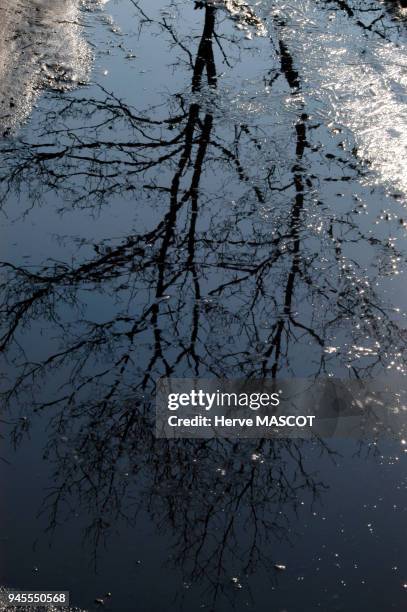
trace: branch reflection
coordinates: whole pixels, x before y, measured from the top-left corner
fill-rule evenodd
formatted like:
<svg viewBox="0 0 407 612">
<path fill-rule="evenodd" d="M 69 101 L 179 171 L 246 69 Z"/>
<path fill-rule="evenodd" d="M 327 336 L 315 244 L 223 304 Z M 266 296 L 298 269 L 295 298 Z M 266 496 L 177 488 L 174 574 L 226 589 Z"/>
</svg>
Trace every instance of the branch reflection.
<svg viewBox="0 0 407 612">
<path fill-rule="evenodd" d="M 5 406 L 22 410 L 13 433 L 15 444 L 20 443 L 36 413 L 45 413 L 50 421 L 46 456 L 54 467 L 53 487 L 43 506 L 53 530 L 72 513 L 72 499 L 76 499 L 89 516 L 87 534 L 93 541 L 95 556 L 117 520 L 136 521 L 139 508 L 147 508 L 157 525 L 174 533 L 173 561 L 182 567 L 187 581 L 204 580 L 212 587 L 213 601 L 230 591 L 230 567 L 240 557 L 242 576 L 274 563 L 272 549 L 264 544 L 270 539 L 290 537 L 290 519 L 305 496 L 311 504 L 327 486 L 305 465 L 305 441 L 157 441 L 153 436 L 151 401 L 156 380 L 161 376 L 254 377 L 345 375 L 356 378 L 372 378 L 390 369 L 405 374 L 405 330 L 401 316 L 382 298 L 380 279 L 394 275 L 405 262 L 405 254 L 393 236 L 404 235 L 404 224 L 395 216 L 373 225 L 362 220 L 373 192 L 362 185 L 367 168 L 341 146 L 341 136 L 315 121 L 301 96 L 303 79 L 287 44 L 279 37 L 270 71 L 262 77 L 270 105 L 267 117 L 247 111 L 248 99 L 231 100 L 216 66 L 232 67 L 239 38 L 228 26 L 218 3 L 196 2 L 202 25 L 199 41 L 178 31 L 176 20 L 151 17 L 134 1 L 141 24 L 166 36 L 174 53 L 184 56 L 190 86 L 166 98 L 164 105 L 137 109 L 101 87 L 99 98 L 66 97 L 58 113 L 47 113 L 38 141 L 9 141 L 2 148 L 1 186 L 4 206 L 14 191 L 29 196 L 31 206 L 41 205 L 45 191 L 60 194 L 67 209 L 102 210 L 121 198 L 131 202 L 136 220 L 124 238 L 81 242 L 79 261 L 50 260 L 34 267 L 3 260 L 1 349 L 7 358 L 10 372 L 3 396 Z M 243 24 L 263 36 L 262 20 L 235 1 L 224 5 Z M 44 358 L 32 350 L 38 327 L 52 329 L 57 338 Z M 332 454 L 322 441 L 313 442 L 323 454 Z M 95 296 L 101 306 L 96 316 L 91 304 Z M 346 201 L 337 191 L 350 184 Z"/>
</svg>

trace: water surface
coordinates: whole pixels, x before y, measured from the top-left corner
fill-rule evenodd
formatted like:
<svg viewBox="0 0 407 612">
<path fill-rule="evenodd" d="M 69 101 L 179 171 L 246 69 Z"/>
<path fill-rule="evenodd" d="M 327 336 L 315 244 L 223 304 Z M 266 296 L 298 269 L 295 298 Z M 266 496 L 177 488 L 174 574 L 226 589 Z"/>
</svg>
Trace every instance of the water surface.
<svg viewBox="0 0 407 612">
<path fill-rule="evenodd" d="M 399 3 L 344 1 L 262 2 L 166 0 L 102 4 L 23 2 L 21 10 L 2 2 L 5 33 L 14 46 L 1 50 L 0 97 L 3 107 L 0 176 L 2 251 L 2 327 L 0 341 L 4 357 L 1 465 L 0 583 L 8 586 L 70 590 L 74 605 L 93 610 L 96 598 L 104 597 L 106 610 L 152 612 L 165 610 L 350 611 L 404 610 L 407 598 L 405 433 L 403 429 L 379 440 L 167 441 L 154 439 L 153 391 L 158 377 L 346 377 L 366 380 L 406 375 L 405 271 L 406 249 L 406 13 Z M 30 40 L 28 58 L 21 40 Z"/>
</svg>

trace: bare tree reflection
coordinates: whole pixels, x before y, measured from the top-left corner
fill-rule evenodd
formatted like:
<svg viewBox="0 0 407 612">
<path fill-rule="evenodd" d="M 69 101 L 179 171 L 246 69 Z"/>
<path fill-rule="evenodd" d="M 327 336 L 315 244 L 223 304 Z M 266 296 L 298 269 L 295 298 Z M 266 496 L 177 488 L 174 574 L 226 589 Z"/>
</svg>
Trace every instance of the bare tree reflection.
<svg viewBox="0 0 407 612">
<path fill-rule="evenodd" d="M 191 76 L 188 90 L 169 97 L 166 106 L 138 110 L 101 88 L 99 99 L 66 97 L 58 114 L 47 114 L 39 142 L 15 141 L 3 145 L 1 180 L 3 204 L 14 190 L 29 194 L 31 205 L 40 205 L 45 190 L 61 194 L 67 208 L 102 209 L 119 198 L 132 198 L 138 221 L 124 238 L 82 244 L 82 260 L 74 262 L 49 261 L 34 267 L 3 261 L 1 346 L 10 372 L 2 396 L 6 406 L 23 410 L 13 433 L 18 444 L 35 412 L 50 411 L 50 433 L 46 456 L 55 465 L 54 484 L 44 506 L 52 529 L 72 514 L 72 499 L 77 499 L 89 515 L 88 533 L 96 550 L 118 520 L 136 521 L 138 509 L 147 507 L 157 524 L 175 533 L 174 561 L 182 566 L 189 580 L 205 580 L 212 586 L 213 602 L 230 588 L 230 565 L 240 557 L 241 574 L 250 574 L 260 563 L 268 567 L 274 562 L 268 538 L 289 536 L 289 519 L 305 495 L 313 502 L 325 486 L 304 464 L 306 444 L 297 441 L 211 442 L 154 440 L 150 399 L 159 376 L 262 377 L 292 374 L 313 377 L 332 373 L 356 377 L 377 376 L 389 367 L 405 373 L 405 329 L 375 286 L 383 275 L 394 273 L 405 261 L 405 254 L 377 227 L 377 236 L 360 222 L 365 202 L 356 194 L 348 206 L 334 207 L 328 203 L 334 184 L 359 183 L 366 169 L 337 145 L 338 141 L 311 117 L 299 95 L 303 81 L 288 47 L 280 38 L 266 82 L 280 100 L 289 97 L 289 109 L 282 117 L 283 129 L 247 120 L 227 112 L 217 68 L 217 57 L 226 64 L 235 39 L 217 30 L 217 3 L 196 3 L 203 22 L 199 41 L 180 35 L 173 20 L 151 18 L 135 3 L 143 27 L 156 28 L 184 58 Z M 24 336 L 37 325 L 56 331 L 59 347 L 38 359 Z M 88 294 L 97 294 L 108 315 L 92 317 Z M 259 28 L 260 22 L 251 11 L 239 15 L 249 27 Z M 368 255 L 368 267 L 355 254 L 355 247 Z M 131 482 L 140 482 L 140 492 L 133 500 Z M 403 225 L 395 218 L 393 232 L 403 232 Z M 318 441 L 320 452 L 331 452 Z"/>
<path fill-rule="evenodd" d="M 380 2 L 373 1 L 367 2 L 363 2 L 359 0 L 328 0 L 327 4 L 336 5 L 340 11 L 344 11 L 349 18 L 359 27 L 384 40 L 392 38 L 393 30 L 399 33 L 402 22 L 405 18 L 403 9 L 407 7 L 405 0 L 384 0 Z M 389 28 L 388 20 L 386 18 L 386 12 L 390 13 L 394 20 L 393 27 Z"/>
</svg>

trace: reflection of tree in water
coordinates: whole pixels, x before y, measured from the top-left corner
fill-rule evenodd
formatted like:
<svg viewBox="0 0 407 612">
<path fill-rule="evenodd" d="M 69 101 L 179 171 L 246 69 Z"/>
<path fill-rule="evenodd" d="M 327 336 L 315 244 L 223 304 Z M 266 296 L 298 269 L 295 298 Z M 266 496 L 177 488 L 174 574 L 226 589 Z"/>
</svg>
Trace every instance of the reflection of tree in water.
<svg viewBox="0 0 407 612">
<path fill-rule="evenodd" d="M 136 516 L 129 504 L 130 476 L 140 479 L 149 510 L 160 525 L 170 525 L 176 535 L 175 558 L 194 579 L 206 577 L 216 594 L 225 584 L 230 559 L 241 557 L 242 572 L 252 572 L 257 562 L 271 563 L 265 542 L 270 536 L 286 537 L 290 513 L 307 493 L 313 499 L 324 486 L 304 466 L 305 444 L 297 441 L 223 442 L 157 441 L 153 438 L 149 397 L 159 376 L 235 376 L 260 377 L 292 374 L 312 376 L 345 372 L 354 377 L 374 376 L 390 366 L 404 371 L 405 333 L 375 288 L 376 280 L 405 260 L 392 241 L 363 228 L 360 214 L 365 207 L 361 196 L 354 197 L 348 209 L 328 205 L 331 184 L 357 183 L 365 170 L 333 140 L 328 154 L 321 143 L 323 127 L 311 119 L 300 99 L 301 76 L 283 39 L 279 41 L 268 86 L 291 101 L 282 128 L 247 121 L 226 112 L 216 66 L 217 55 L 227 64 L 233 38 L 216 32 L 217 7 L 201 2 L 203 27 L 195 58 L 192 38 L 182 38 L 171 21 L 151 19 L 142 11 L 140 20 L 166 34 L 191 67 L 191 88 L 168 99 L 167 114 L 160 107 L 138 111 L 106 91 L 97 99 L 68 99 L 60 115 L 61 124 L 71 122 L 78 127 L 63 128 L 51 113 L 45 120 L 43 137 L 36 143 L 14 142 L 3 147 L 3 194 L 29 184 L 31 201 L 39 204 L 44 190 L 58 191 L 76 207 L 102 207 L 119 196 L 134 198 L 138 226 L 126 238 L 83 245 L 84 259 L 76 265 L 55 261 L 33 268 L 4 263 L 2 348 L 18 374 L 4 394 L 5 403 L 26 402 L 36 410 L 53 409 L 48 454 L 55 464 L 55 486 L 45 503 L 54 528 L 69 510 L 71 497 L 77 496 L 92 518 L 88 528 L 96 548 L 116 520 Z M 44 319 L 59 332 L 61 347 L 41 361 L 28 358 L 23 349 L 23 330 Z M 113 305 L 116 314 L 102 321 L 88 316 L 85 295 L 90 291 Z M 65 381 L 53 395 L 40 389 L 49 375 Z M 369 253 L 370 267 L 366 270 L 355 256 L 354 244 Z M 79 314 L 72 324 L 71 308 Z"/>
<path fill-rule="evenodd" d="M 386 12 L 389 12 L 397 21 L 401 21 L 405 15 L 402 9 L 407 8 L 407 4 L 406 0 L 382 0 L 382 2 L 359 0 L 327 0 L 327 4 L 335 5 L 340 10 L 345 12 L 358 26 L 385 39 L 391 37 L 392 32 L 389 32 L 389 27 Z"/>
</svg>

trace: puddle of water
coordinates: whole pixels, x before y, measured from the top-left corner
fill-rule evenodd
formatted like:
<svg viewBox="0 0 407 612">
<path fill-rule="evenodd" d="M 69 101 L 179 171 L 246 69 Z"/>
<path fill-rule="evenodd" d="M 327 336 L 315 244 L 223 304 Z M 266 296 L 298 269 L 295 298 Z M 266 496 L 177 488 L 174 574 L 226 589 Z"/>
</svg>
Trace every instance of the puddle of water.
<svg viewBox="0 0 407 612">
<path fill-rule="evenodd" d="M 284 23 L 282 35 L 296 60 L 296 66 L 303 76 L 303 92 L 317 118 L 333 129 L 345 129 L 349 139 L 348 147 L 356 149 L 359 159 L 369 164 L 373 177 L 368 180 L 383 185 L 393 193 L 398 191 L 405 201 L 407 190 L 406 168 L 407 146 L 407 51 L 404 32 L 397 37 L 394 25 L 376 3 L 368 3 L 355 9 L 352 18 L 334 2 L 327 5 L 309 2 L 274 4 L 273 14 Z"/>
<path fill-rule="evenodd" d="M 345 376 L 366 378 L 406 372 L 405 283 L 404 68 L 396 69 L 405 51 L 402 21 L 392 22 L 384 3 L 372 2 L 377 22 L 368 30 L 370 12 L 353 3 L 321 2 L 271 3 L 158 1 L 109 3 L 107 12 L 85 13 L 79 4 L 26 2 L 20 15 L 7 5 L 8 32 L 18 33 L 0 78 L 2 96 L 21 100 L 3 125 L 22 129 L 2 141 L 0 172 L 2 212 L 2 347 L 6 356 L 3 399 L 9 444 L 3 443 L 2 454 L 12 465 L 2 467 L 2 529 L 10 541 L 2 541 L 1 583 L 32 588 L 40 582 L 71 589 L 75 603 L 87 608 L 108 589 L 113 592 L 112 609 L 134 610 L 134 592 L 142 608 L 160 612 L 175 595 L 172 609 L 239 609 L 303 611 L 305 600 L 311 609 L 403 610 L 406 557 L 399 543 L 405 520 L 404 434 L 389 442 L 330 442 L 170 443 L 153 439 L 151 399 L 159 376 Z M 29 36 L 35 50 L 22 62 L 22 35 Z"/>
</svg>

